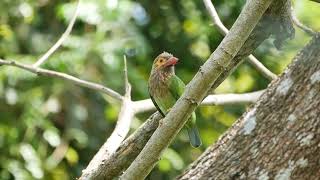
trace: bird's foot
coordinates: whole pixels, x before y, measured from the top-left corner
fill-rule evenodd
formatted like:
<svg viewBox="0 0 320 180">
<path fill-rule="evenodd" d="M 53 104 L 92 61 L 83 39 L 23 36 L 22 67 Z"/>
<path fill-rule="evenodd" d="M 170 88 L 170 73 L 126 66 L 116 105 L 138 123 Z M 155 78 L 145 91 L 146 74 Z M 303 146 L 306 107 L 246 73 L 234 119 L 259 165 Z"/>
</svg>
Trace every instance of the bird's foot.
<svg viewBox="0 0 320 180">
<path fill-rule="evenodd" d="M 162 126 L 163 123 L 163 119 L 162 118 L 159 122 L 159 127 Z"/>
</svg>

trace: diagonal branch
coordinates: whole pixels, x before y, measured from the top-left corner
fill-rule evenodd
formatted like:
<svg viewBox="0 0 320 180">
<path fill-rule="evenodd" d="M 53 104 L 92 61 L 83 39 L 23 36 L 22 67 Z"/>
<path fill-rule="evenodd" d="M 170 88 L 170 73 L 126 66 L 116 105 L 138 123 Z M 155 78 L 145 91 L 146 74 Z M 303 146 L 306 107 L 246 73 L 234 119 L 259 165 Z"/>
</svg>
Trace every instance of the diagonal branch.
<svg viewBox="0 0 320 180">
<path fill-rule="evenodd" d="M 160 125 L 154 133 L 142 151 L 120 178 L 121 179 L 144 179 L 151 171 L 158 161 L 162 153 L 169 145 L 188 119 L 197 106 L 204 98 L 214 83 L 236 55 L 249 36 L 261 17 L 270 5 L 272 1 L 268 0 L 262 0 L 258 1 L 250 0 L 246 4 L 230 31 L 210 57 L 187 86 L 186 90 L 172 108 L 171 110 L 161 122 Z"/>
<path fill-rule="evenodd" d="M 125 55 L 124 58 L 124 68 L 125 90 L 125 95 L 122 103 L 121 108 L 117 122 L 116 126 L 109 138 L 107 140 L 90 162 L 86 169 L 82 171 L 82 175 L 80 179 L 93 179 L 99 169 L 99 165 L 101 164 L 113 154 L 118 148 L 127 135 L 130 129 L 131 122 L 134 116 L 134 112 L 132 103 L 131 98 L 131 85 L 129 84 L 127 70 L 127 61 Z"/>
<path fill-rule="evenodd" d="M 49 77 L 53 77 L 65 80 L 73 83 L 80 86 L 99 91 L 108 95 L 116 100 L 121 101 L 123 98 L 120 94 L 113 90 L 109 88 L 99 84 L 83 80 L 73 76 L 69 75 L 68 74 L 50 70 L 35 67 L 31 65 L 28 65 L 20 63 L 15 61 L 7 60 L 0 59 L 0 65 L 4 65 L 13 66 L 31 72 L 35 74 Z"/>
<path fill-rule="evenodd" d="M 229 31 L 224 25 L 220 19 L 218 14 L 213 4 L 212 4 L 211 0 L 203 0 L 203 1 L 208 12 L 214 24 L 217 28 L 219 32 L 225 36 Z M 249 55 L 249 63 L 253 66 L 261 73 L 267 78 L 270 80 L 277 78 L 277 76 L 268 69 L 256 58 L 252 55 Z"/>
<path fill-rule="evenodd" d="M 300 21 L 297 17 L 294 11 L 293 6 L 291 9 L 291 17 L 294 24 L 301 29 L 306 33 L 311 36 L 315 35 L 317 33 L 314 30 L 308 27 L 301 22 Z"/>
<path fill-rule="evenodd" d="M 46 167 L 50 168 L 48 169 L 52 169 L 54 168 L 62 161 L 66 154 L 68 150 L 69 146 L 69 142 L 66 140 L 62 140 L 60 144 L 56 147 L 52 154 L 47 158 L 46 163 Z"/>
<path fill-rule="evenodd" d="M 84 172 L 79 179 L 81 180 L 98 179 L 112 179 L 117 176 L 127 168 L 131 163 L 138 155 L 145 145 L 151 136 L 158 126 L 159 122 L 162 116 L 157 112 L 152 115 L 141 125 L 139 129 L 138 129 L 124 141 L 122 142 L 117 151 L 109 156 L 103 157 L 102 161 L 96 168 L 89 171 Z"/>
<path fill-rule="evenodd" d="M 68 26 L 66 30 L 55 44 L 40 58 L 33 64 L 34 67 L 38 67 L 46 61 L 62 44 L 67 38 L 71 32 L 78 15 L 81 0 L 79 0 L 77 4 L 77 6 L 73 16 L 72 17 Z"/>
</svg>

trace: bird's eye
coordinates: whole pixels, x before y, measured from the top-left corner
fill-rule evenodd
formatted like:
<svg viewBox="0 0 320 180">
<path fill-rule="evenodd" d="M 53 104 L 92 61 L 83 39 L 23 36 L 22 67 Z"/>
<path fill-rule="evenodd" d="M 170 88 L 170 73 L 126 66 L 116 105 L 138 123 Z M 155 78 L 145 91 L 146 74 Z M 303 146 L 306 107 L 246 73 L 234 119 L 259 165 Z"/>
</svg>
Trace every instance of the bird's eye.
<svg viewBox="0 0 320 180">
<path fill-rule="evenodd" d="M 163 61 L 163 59 L 160 59 L 159 62 L 162 63 Z"/>
</svg>

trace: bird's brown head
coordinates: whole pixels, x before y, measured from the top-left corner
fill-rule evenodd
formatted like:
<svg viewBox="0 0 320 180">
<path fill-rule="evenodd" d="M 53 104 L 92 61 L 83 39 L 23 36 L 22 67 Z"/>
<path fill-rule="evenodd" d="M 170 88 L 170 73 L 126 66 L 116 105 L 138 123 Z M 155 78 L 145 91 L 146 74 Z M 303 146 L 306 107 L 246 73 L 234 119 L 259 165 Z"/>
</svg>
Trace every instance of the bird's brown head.
<svg viewBox="0 0 320 180">
<path fill-rule="evenodd" d="M 157 71 L 162 71 L 166 72 L 173 71 L 174 73 L 174 64 L 175 66 L 178 62 L 178 58 L 174 57 L 172 54 L 165 52 L 162 53 L 156 57 L 153 63 L 152 70 Z"/>
</svg>

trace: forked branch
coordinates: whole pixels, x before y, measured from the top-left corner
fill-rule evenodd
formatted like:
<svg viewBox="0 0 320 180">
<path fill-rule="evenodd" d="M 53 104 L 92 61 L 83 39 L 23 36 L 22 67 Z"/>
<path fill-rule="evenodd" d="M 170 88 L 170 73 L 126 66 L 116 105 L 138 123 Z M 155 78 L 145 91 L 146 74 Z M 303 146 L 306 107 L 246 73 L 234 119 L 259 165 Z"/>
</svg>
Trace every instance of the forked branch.
<svg viewBox="0 0 320 180">
<path fill-rule="evenodd" d="M 220 19 L 220 18 L 214 6 L 211 1 L 212 0 L 203 0 L 203 1 L 208 12 L 214 24 L 217 28 L 220 33 L 225 36 L 229 31 L 224 25 Z M 264 66 L 257 58 L 252 55 L 249 55 L 249 63 L 253 66 L 263 75 L 270 80 L 277 78 L 277 76 Z"/>
</svg>

